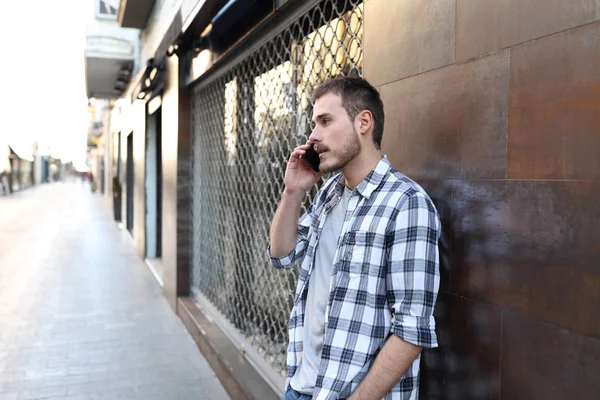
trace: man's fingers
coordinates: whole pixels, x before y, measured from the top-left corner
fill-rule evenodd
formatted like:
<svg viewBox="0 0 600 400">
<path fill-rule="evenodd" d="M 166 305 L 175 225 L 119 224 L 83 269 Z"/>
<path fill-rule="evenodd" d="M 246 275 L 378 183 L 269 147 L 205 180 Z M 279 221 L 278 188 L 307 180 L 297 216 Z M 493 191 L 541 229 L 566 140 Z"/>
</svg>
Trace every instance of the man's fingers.
<svg viewBox="0 0 600 400">
<path fill-rule="evenodd" d="M 300 146 L 295 149 L 294 150 L 291 155 L 292 158 L 299 158 L 306 153 L 306 149 L 303 148 L 303 146 Z"/>
</svg>

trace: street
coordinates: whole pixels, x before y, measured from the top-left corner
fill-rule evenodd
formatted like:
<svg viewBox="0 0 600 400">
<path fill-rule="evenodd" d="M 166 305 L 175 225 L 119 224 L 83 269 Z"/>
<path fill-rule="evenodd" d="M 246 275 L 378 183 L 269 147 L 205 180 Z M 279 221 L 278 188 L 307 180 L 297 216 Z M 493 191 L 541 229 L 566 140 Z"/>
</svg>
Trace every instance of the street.
<svg viewBox="0 0 600 400">
<path fill-rule="evenodd" d="M 44 400 L 140 399 L 155 400 L 228 399 L 225 391 L 179 319 L 164 299 L 159 285 L 135 250 L 128 233 L 119 229 L 109 213 L 101 196 L 80 183 L 55 183 L 38 186 L 9 196 L 0 196 L 0 400 Z"/>
</svg>

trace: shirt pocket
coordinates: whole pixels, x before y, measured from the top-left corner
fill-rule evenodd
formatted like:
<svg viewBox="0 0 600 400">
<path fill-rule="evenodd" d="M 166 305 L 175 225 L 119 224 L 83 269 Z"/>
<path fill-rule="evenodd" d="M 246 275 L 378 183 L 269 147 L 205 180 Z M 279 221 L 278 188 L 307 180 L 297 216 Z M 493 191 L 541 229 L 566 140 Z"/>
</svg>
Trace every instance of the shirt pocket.
<svg viewBox="0 0 600 400">
<path fill-rule="evenodd" d="M 384 251 L 384 247 L 385 241 L 383 236 L 371 231 L 350 231 L 344 235 L 341 245 L 342 253 L 340 260 L 339 272 L 348 274 L 351 278 L 366 275 L 377 275 L 381 266 L 382 255 Z"/>
</svg>

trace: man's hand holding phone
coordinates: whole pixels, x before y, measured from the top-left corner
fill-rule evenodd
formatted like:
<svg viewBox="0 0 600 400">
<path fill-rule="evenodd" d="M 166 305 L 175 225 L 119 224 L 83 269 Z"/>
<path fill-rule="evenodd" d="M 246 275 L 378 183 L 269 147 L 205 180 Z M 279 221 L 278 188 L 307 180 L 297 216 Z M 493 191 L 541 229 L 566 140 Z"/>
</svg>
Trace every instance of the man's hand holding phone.
<svg viewBox="0 0 600 400">
<path fill-rule="evenodd" d="M 314 149 L 312 143 L 307 143 L 294 149 L 288 162 L 285 174 L 285 179 L 286 191 L 293 193 L 302 193 L 303 195 L 321 178 L 322 173 L 318 171 L 318 165 L 319 155 Z"/>
</svg>

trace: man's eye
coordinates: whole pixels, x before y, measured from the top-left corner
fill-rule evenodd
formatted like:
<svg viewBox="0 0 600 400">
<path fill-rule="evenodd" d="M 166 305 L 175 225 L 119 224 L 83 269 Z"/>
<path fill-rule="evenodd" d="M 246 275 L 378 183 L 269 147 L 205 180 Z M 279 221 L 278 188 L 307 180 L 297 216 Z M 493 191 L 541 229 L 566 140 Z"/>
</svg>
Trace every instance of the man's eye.
<svg viewBox="0 0 600 400">
<path fill-rule="evenodd" d="M 330 121 L 330 119 L 323 119 L 322 122 L 323 125 L 327 125 Z"/>
</svg>

